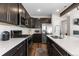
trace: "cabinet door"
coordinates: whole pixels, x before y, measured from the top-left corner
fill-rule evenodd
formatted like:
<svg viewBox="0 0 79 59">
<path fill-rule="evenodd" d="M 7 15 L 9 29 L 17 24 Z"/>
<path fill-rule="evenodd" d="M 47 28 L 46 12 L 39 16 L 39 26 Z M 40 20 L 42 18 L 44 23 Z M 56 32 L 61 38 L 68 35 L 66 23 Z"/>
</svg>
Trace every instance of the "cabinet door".
<svg viewBox="0 0 79 59">
<path fill-rule="evenodd" d="M 48 54 L 49 56 L 53 56 L 53 53 L 51 44 L 51 40 L 47 37 L 47 41 L 48 49 Z"/>
<path fill-rule="evenodd" d="M 48 50 L 49 56 L 70 56 L 70 54 L 69 54 L 63 49 L 52 40 L 47 37 L 48 41 Z"/>
<path fill-rule="evenodd" d="M 27 11 L 26 9 L 25 14 L 25 26 L 28 27 L 29 27 L 29 24 L 30 16 Z"/>
<path fill-rule="evenodd" d="M 53 41 L 47 37 L 48 45 L 48 52 L 49 56 L 61 56 L 62 55 L 56 47 Z"/>
<path fill-rule="evenodd" d="M 27 55 L 28 50 L 27 52 L 28 48 L 27 50 L 28 45 L 27 47 L 28 43 L 27 40 L 29 39 L 26 39 L 25 42 L 25 56 L 27 56 Z"/>
<path fill-rule="evenodd" d="M 62 56 L 61 52 L 56 48 L 54 44 L 52 44 L 51 47 L 52 47 L 53 55 L 56 56 Z"/>
<path fill-rule="evenodd" d="M 42 41 L 42 34 L 33 34 L 32 39 L 33 37 L 33 42 L 36 43 L 41 43 Z"/>
<path fill-rule="evenodd" d="M 7 14 L 7 3 L 0 3 L 0 21 L 3 22 L 8 22 L 7 19 L 8 21 L 7 17 L 8 19 Z"/>
<path fill-rule="evenodd" d="M 26 10 L 22 4 L 20 2 L 19 7 L 19 12 L 21 16 L 25 18 L 25 14 Z"/>
<path fill-rule="evenodd" d="M 9 20 L 8 21 L 9 23 L 17 25 L 18 17 L 18 4 L 16 3 L 9 3 L 8 6 L 8 12 Z"/>
<path fill-rule="evenodd" d="M 31 18 L 30 17 L 26 19 L 28 19 L 28 28 L 31 28 Z"/>
<path fill-rule="evenodd" d="M 40 19 L 36 18 L 35 23 L 35 28 L 40 28 L 41 26 Z"/>
<path fill-rule="evenodd" d="M 27 55 L 30 56 L 32 44 L 32 38 L 30 36 L 27 40 Z"/>
<path fill-rule="evenodd" d="M 25 9 L 21 3 L 19 3 L 19 23 L 20 21 L 19 25 L 25 26 Z"/>
<path fill-rule="evenodd" d="M 17 47 L 15 56 L 25 56 L 25 46 L 24 42 L 22 43 Z"/>
<path fill-rule="evenodd" d="M 40 18 L 40 22 L 43 23 L 51 23 L 51 18 Z"/>
<path fill-rule="evenodd" d="M 31 18 L 31 28 L 35 28 L 35 23 L 34 18 Z"/>
</svg>

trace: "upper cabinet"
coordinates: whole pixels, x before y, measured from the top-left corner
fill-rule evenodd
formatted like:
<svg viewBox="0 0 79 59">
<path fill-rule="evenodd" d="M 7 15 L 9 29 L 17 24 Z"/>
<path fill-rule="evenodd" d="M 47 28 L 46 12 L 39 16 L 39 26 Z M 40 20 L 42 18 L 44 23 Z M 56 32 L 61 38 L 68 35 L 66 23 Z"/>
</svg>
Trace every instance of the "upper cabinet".
<svg viewBox="0 0 79 59">
<path fill-rule="evenodd" d="M 35 18 L 31 17 L 27 11 L 21 3 L 0 3 L 0 22 L 3 22 L 11 24 L 20 26 L 24 27 L 35 28 L 40 28 L 42 23 L 51 23 L 51 18 L 42 18 L 38 19 L 40 18 Z"/>
<path fill-rule="evenodd" d="M 41 28 L 41 24 L 44 23 L 51 23 L 51 18 L 34 18 L 32 17 L 30 18 L 28 24 L 29 22 L 29 27 L 32 28 Z"/>
<path fill-rule="evenodd" d="M 3 22 L 15 25 L 28 27 L 30 26 L 27 24 L 29 24 L 30 16 L 27 11 L 21 3 L 0 3 L 0 22 Z"/>
<path fill-rule="evenodd" d="M 19 25 L 21 26 L 28 27 L 28 22 L 30 18 L 30 16 L 27 11 L 22 4 L 19 4 Z"/>
<path fill-rule="evenodd" d="M 0 3 L 0 21 L 3 22 L 13 24 L 17 24 L 18 14 L 18 7 L 17 3 Z"/>
<path fill-rule="evenodd" d="M 40 18 L 40 22 L 43 23 L 51 23 L 51 18 Z"/>
<path fill-rule="evenodd" d="M 12 24 L 17 25 L 18 19 L 18 4 L 16 3 L 9 3 L 7 9 L 8 7 L 7 13 L 8 11 L 8 22 Z"/>
<path fill-rule="evenodd" d="M 26 11 L 24 7 L 20 2 L 19 4 L 19 15 L 24 18 L 25 18 L 25 13 Z"/>
<path fill-rule="evenodd" d="M 25 12 L 25 25 L 26 27 L 30 27 L 30 20 L 31 18 L 28 12 L 26 10 Z"/>
<path fill-rule="evenodd" d="M 5 3 L 0 3 L 0 21 L 3 22 L 8 22 L 7 10 L 7 4 Z"/>
</svg>

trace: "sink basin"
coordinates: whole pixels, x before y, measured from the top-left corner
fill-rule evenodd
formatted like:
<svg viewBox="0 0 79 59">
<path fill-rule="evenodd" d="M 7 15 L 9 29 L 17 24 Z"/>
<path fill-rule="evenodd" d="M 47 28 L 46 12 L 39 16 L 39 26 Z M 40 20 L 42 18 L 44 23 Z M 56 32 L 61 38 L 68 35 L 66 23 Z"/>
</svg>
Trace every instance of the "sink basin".
<svg viewBox="0 0 79 59">
<path fill-rule="evenodd" d="M 57 39 L 64 39 L 61 37 L 55 36 L 51 36 L 52 38 Z"/>
</svg>

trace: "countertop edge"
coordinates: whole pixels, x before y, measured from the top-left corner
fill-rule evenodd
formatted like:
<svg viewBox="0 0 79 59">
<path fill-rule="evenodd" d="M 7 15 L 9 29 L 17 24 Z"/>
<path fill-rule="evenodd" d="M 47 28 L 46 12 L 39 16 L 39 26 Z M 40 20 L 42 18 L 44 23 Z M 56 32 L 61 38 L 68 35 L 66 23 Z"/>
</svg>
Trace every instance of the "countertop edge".
<svg viewBox="0 0 79 59">
<path fill-rule="evenodd" d="M 9 49 L 4 53 L 0 54 L 2 56 L 9 51 L 22 42 L 32 36 L 28 36 L 24 38 L 21 39 L 24 39 Z M 13 38 L 12 37 L 12 39 L 13 39 Z"/>
<path fill-rule="evenodd" d="M 54 40 L 53 41 L 58 45 L 69 54 L 72 56 L 75 56 L 73 55 L 68 51 L 66 51 L 68 50 L 64 48 Z M 52 37 L 50 37 L 52 35 L 47 35 L 47 38 L 48 36 L 52 41 Z"/>
</svg>

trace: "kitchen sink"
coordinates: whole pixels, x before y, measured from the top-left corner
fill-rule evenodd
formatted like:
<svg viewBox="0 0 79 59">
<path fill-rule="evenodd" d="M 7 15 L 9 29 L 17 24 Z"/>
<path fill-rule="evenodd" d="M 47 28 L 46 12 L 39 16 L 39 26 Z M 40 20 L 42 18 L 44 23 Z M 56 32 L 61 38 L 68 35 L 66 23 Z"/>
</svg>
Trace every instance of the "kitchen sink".
<svg viewBox="0 0 79 59">
<path fill-rule="evenodd" d="M 57 39 L 64 39 L 62 37 L 56 36 L 51 36 L 52 38 Z"/>
</svg>

